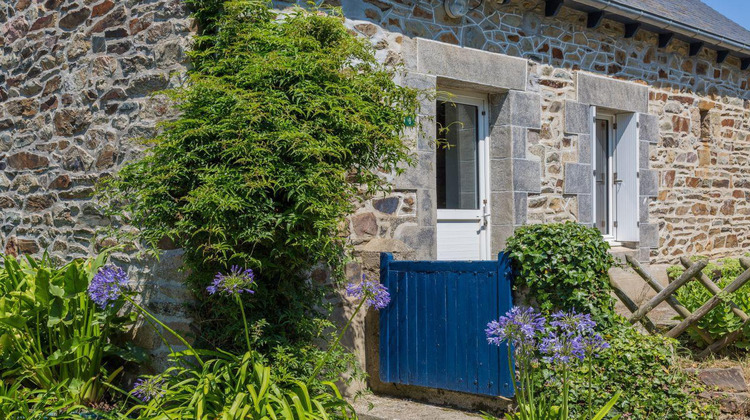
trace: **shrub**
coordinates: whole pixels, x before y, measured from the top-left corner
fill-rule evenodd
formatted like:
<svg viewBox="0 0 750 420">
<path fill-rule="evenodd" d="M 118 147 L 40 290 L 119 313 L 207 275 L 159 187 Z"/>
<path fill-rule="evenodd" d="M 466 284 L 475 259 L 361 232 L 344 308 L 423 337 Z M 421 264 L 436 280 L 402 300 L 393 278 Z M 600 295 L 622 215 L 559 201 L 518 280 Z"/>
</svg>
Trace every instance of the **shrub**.
<svg viewBox="0 0 750 420">
<path fill-rule="evenodd" d="M 6 255 L 0 274 L 0 358 L 4 378 L 27 385 L 31 389 L 47 391 L 55 390 L 54 395 L 59 399 L 80 404 L 94 404 L 103 398 L 106 388 L 122 370 L 124 361 L 144 362 L 146 354 L 131 345 L 118 346 L 113 339 L 133 324 L 134 316 L 118 316 L 122 303 L 101 309 L 88 298 L 87 289 L 94 275 L 105 262 L 108 255 L 102 254 L 97 259 L 77 260 L 56 268 L 47 257 L 37 260 L 29 258 L 19 260 Z"/>
<path fill-rule="evenodd" d="M 662 336 L 651 336 L 640 333 L 624 320 L 620 320 L 601 334 L 611 347 L 597 359 L 593 359 L 593 387 L 596 391 L 593 401 L 596 408 L 603 405 L 618 392 L 622 392 L 620 399 L 614 407 L 615 412 L 622 414 L 622 418 L 631 419 L 675 420 L 694 419 L 712 419 L 718 411 L 713 404 L 701 401 L 697 395 L 702 389 L 697 388 L 691 378 L 684 373 L 676 362 L 674 348 L 677 342 Z M 585 385 L 589 379 L 589 371 L 585 367 L 574 372 L 570 385 L 571 412 L 582 413 L 588 403 Z M 558 402 L 561 395 L 561 388 L 558 382 L 549 380 L 553 375 L 552 367 L 547 367 L 538 381 L 543 382 L 546 397 L 552 401 Z"/>
<path fill-rule="evenodd" d="M 609 244 L 604 241 L 598 229 L 590 228 L 571 222 L 560 224 L 529 225 L 518 228 L 513 236 L 508 241 L 507 250 L 510 254 L 516 274 L 515 287 L 523 292 L 530 303 L 540 308 L 542 312 L 550 312 L 554 310 L 575 310 L 591 314 L 598 324 L 605 327 L 613 323 L 614 304 L 609 283 L 608 270 L 614 265 L 614 260 L 609 251 Z"/>
<path fill-rule="evenodd" d="M 181 113 L 177 119 L 165 125 L 163 133 L 148 141 L 150 147 L 142 157 L 129 163 L 99 191 L 114 218 L 138 227 L 138 238 L 155 250 L 168 238 L 185 250 L 185 265 L 192 270 L 188 280 L 199 299 L 214 273 L 235 264 L 254 268 L 264 281 L 252 303 L 246 305 L 259 351 L 281 365 L 278 371 L 299 377 L 309 374 L 310 361 L 323 356 L 315 345 L 332 326 L 321 303 L 325 290 L 307 281 L 303 273 L 322 261 L 340 275 L 346 249 L 340 227 L 362 193 L 372 194 L 389 189 L 382 172 L 399 172 L 398 164 L 410 160 L 409 150 L 402 140 L 406 120 L 414 117 L 418 102 L 416 91 L 394 84 L 395 70 L 378 64 L 371 45 L 348 30 L 339 15 L 296 9 L 279 17 L 265 2 L 253 0 L 226 2 L 200 0 L 192 1 L 202 32 L 189 56 L 193 67 L 187 85 L 170 93 Z M 196 317 L 201 326 L 203 345 L 229 349 L 242 347 L 242 328 L 235 310 L 229 305 L 201 300 L 196 307 Z M 353 359 L 340 354 L 329 364 L 332 379 Z"/>
<path fill-rule="evenodd" d="M 742 327 L 742 320 L 733 313 L 729 305 L 725 304 L 720 304 L 699 320 L 698 325 L 709 333 L 715 340 Z M 715 263 L 710 263 L 701 271 L 722 290 L 745 271 L 740 264 L 739 259 L 727 258 L 719 260 Z M 707 289 L 696 280 L 692 280 L 680 288 L 676 294 L 677 299 L 691 312 L 696 310 L 708 301 L 713 295 L 709 293 Z M 750 285 L 746 284 L 729 297 L 734 302 L 745 312 L 750 312 Z M 685 271 L 681 265 L 669 267 L 667 271 L 670 279 L 676 279 Z M 701 337 L 692 331 L 688 330 L 689 336 L 692 342 L 700 346 L 706 346 Z M 745 336 L 732 345 L 739 348 L 750 348 L 750 340 Z"/>
</svg>

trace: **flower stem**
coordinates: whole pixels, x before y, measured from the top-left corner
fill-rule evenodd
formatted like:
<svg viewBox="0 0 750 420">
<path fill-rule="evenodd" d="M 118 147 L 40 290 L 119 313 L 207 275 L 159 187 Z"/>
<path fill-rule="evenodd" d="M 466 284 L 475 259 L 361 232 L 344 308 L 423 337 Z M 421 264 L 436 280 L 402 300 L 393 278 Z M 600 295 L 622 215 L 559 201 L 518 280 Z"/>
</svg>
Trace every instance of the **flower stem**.
<svg viewBox="0 0 750 420">
<path fill-rule="evenodd" d="M 567 366 L 563 368 L 563 407 L 562 420 L 569 420 L 569 410 L 568 405 L 569 401 L 569 391 L 568 370 Z"/>
<path fill-rule="evenodd" d="M 171 334 L 175 337 L 192 352 L 195 357 L 201 366 L 202 367 L 205 365 L 203 361 L 195 350 L 182 336 L 166 325 L 140 305 L 134 301 L 131 297 L 127 296 L 126 299 L 133 305 L 143 314 L 152 320 Z"/>
<path fill-rule="evenodd" d="M 587 402 L 588 406 L 587 413 L 587 420 L 592 419 L 592 357 L 589 357 L 588 364 L 588 397 Z"/>
<path fill-rule="evenodd" d="M 344 335 L 351 324 L 354 318 L 358 313 L 361 309 L 367 298 L 363 298 L 360 302 L 353 314 L 350 317 L 347 323 L 340 333 L 335 341 L 329 348 L 321 361 L 319 361 L 310 377 L 307 382 L 308 384 L 315 378 L 316 378 L 322 368 L 327 361 L 329 357 L 332 352 L 339 344 Z"/>
<path fill-rule="evenodd" d="M 247 320 L 245 312 L 243 303 L 238 295 L 236 295 L 235 298 L 240 308 L 243 320 L 245 337 L 248 351 L 249 353 L 251 350 L 251 342 L 249 336 L 249 332 Z"/>
</svg>

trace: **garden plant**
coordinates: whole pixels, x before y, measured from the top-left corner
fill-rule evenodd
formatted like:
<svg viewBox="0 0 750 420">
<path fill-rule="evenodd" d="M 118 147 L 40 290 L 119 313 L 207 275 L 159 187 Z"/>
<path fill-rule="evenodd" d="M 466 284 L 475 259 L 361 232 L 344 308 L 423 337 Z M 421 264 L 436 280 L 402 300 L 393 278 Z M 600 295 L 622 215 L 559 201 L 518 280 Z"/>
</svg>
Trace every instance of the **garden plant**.
<svg viewBox="0 0 750 420">
<path fill-rule="evenodd" d="M 617 394 L 622 393 L 611 411 L 625 418 L 662 420 L 703 419 L 714 418 L 718 411 L 716 405 L 698 397 L 702 389 L 679 367 L 677 351 L 678 341 L 659 335 L 655 336 L 642 333 L 614 312 L 614 301 L 610 294 L 608 271 L 615 265 L 608 245 L 596 229 L 569 222 L 555 224 L 522 226 L 509 241 L 507 248 L 517 274 L 515 283 L 517 300 L 536 307 L 546 317 L 558 311 L 570 312 L 574 310 L 589 314 L 596 323 L 595 329 L 609 345 L 609 349 L 600 353 L 599 357 L 586 359 L 588 363 L 572 365 L 568 372 L 566 393 L 556 363 L 542 358 L 532 374 L 533 388 L 548 405 L 562 407 L 564 397 L 572 418 L 585 418 L 589 407 L 603 407 Z M 595 392 L 587 393 L 589 384 Z"/>
<path fill-rule="evenodd" d="M 698 326 L 705 330 L 716 340 L 742 327 L 743 321 L 732 312 L 730 305 L 720 304 L 698 321 Z M 722 290 L 745 271 L 738 258 L 725 258 L 717 261 L 708 263 L 702 272 Z M 696 281 L 691 281 L 677 290 L 676 296 L 679 302 L 685 306 L 691 312 L 697 310 L 713 296 L 703 285 Z M 727 297 L 746 313 L 750 312 L 750 285 L 745 285 Z M 750 345 L 750 331 L 745 331 L 744 336 L 732 345 L 735 349 L 746 350 Z M 667 271 L 670 279 L 676 279 L 685 271 L 681 265 L 669 267 Z M 691 342 L 701 348 L 707 345 L 700 336 L 688 330 Z M 702 257 L 694 257 L 693 260 L 697 260 Z"/>
<path fill-rule="evenodd" d="M 100 403 L 107 388 L 122 372 L 125 361 L 140 363 L 145 362 L 145 353 L 131 344 L 118 344 L 114 339 L 129 329 L 135 320 L 134 313 L 123 316 L 119 314 L 124 302 L 105 307 L 98 306 L 87 294 L 91 279 L 103 266 L 108 254 L 103 252 L 99 257 L 86 260 L 76 260 L 58 268 L 45 256 L 41 259 L 5 257 L 0 275 L 0 360 L 3 378 L 15 378 L 17 382 L 6 389 L 6 396 L 24 394 L 25 390 L 18 388 L 19 384 L 25 384 L 36 391 L 49 391 L 60 399 L 83 405 Z"/>
<path fill-rule="evenodd" d="M 341 281 L 348 249 L 341 228 L 359 200 L 391 189 L 383 173 L 399 173 L 412 160 L 410 150 L 403 139 L 407 121 L 415 119 L 419 92 L 396 83 L 401 68 L 381 65 L 370 42 L 351 33 L 336 10 L 292 8 L 282 13 L 272 10 L 267 2 L 256 0 L 228 1 L 190 1 L 200 29 L 189 55 L 192 66 L 186 84 L 168 92 L 181 114 L 174 120 L 164 124 L 162 134 L 144 141 L 147 149 L 101 186 L 99 197 L 113 219 L 112 232 L 121 241 L 145 244 L 148 251 L 157 253 L 167 241 L 184 250 L 184 263 L 190 274 L 187 280 L 198 300 L 192 314 L 202 332 L 195 346 L 240 351 L 246 347 L 243 319 L 231 296 L 209 297 L 206 291 L 215 273 L 233 265 L 251 267 L 265 280 L 255 288 L 256 299 L 242 300 L 255 349 L 276 366 L 275 376 L 303 381 L 326 353 L 315 343 L 335 340 L 329 315 L 332 308 L 323 298 L 331 286 L 308 282 L 310 269 L 325 266 L 333 282 Z M 353 357 L 339 348 L 321 371 L 331 381 L 353 368 Z M 121 229 L 126 224 L 138 229 Z"/>
<path fill-rule="evenodd" d="M 536 312 L 533 308 L 516 306 L 498 320 L 489 322 L 486 332 L 488 342 L 499 346 L 505 343 L 508 347 L 508 363 L 512 371 L 516 370 L 518 379 L 513 375 L 513 384 L 518 404 L 516 415 L 506 414 L 507 420 L 568 420 L 572 418 L 582 418 L 586 420 L 601 420 L 610 412 L 620 397 L 621 392 L 616 393 L 600 410 L 594 411 L 592 379 L 592 359 L 608 349 L 609 345 L 594 329 L 596 325 L 589 314 L 579 314 L 575 312 L 557 312 L 551 315 L 551 320 Z M 554 369 L 554 373 L 562 388 L 561 405 L 556 405 L 535 389 L 534 373 L 540 370 L 539 360 L 546 360 Z M 584 391 L 587 396 L 587 403 L 583 411 L 585 416 L 573 417 L 570 412 L 571 370 L 583 365 L 588 373 L 588 379 Z"/>
<path fill-rule="evenodd" d="M 32 294 L 41 295 L 56 293 L 91 311 L 90 315 L 101 323 L 126 318 L 131 326 L 138 316 L 146 318 L 168 347 L 172 348 L 164 334 L 172 335 L 183 345 L 180 351 L 172 349 L 172 366 L 160 374 L 140 377 L 129 392 L 123 391 L 115 375 L 123 370 L 121 365 L 111 373 L 94 357 L 99 354 L 91 351 L 76 358 L 57 360 L 71 353 L 68 342 L 46 340 L 41 347 L 51 352 L 49 367 L 34 358 L 37 345 L 36 334 L 27 332 L 28 327 L 3 319 L 4 328 L 14 330 L 13 346 L 4 345 L 3 363 L 13 368 L 3 370 L 4 382 L 0 383 L 0 412 L 5 418 L 40 419 L 49 417 L 77 419 L 90 417 L 92 412 L 101 418 L 122 419 L 271 419 L 303 420 L 332 418 L 343 419 L 357 418 L 350 405 L 343 399 L 335 384 L 323 380 L 324 390 L 312 389 L 307 385 L 315 380 L 331 354 L 338 350 L 340 340 L 358 312 L 371 306 L 377 309 L 385 308 L 390 300 L 388 292 L 380 283 L 365 280 L 347 285 L 347 294 L 356 300 L 356 309 L 341 332 L 306 380 L 280 381 L 269 366 L 262 363 L 263 357 L 252 347 L 248 328 L 245 333 L 247 347 L 242 354 L 217 349 L 196 349 L 181 335 L 169 327 L 137 302 L 124 270 L 107 262 L 107 253 L 93 259 L 72 262 L 60 270 L 50 269 L 47 260 L 37 261 L 29 257 L 23 265 L 10 256 L 5 259 L 0 302 L 17 294 L 24 284 L 33 285 Z M 206 292 L 213 296 L 224 296 L 235 300 L 240 311 L 244 311 L 241 300 L 253 296 L 256 285 L 254 271 L 234 266 L 226 274 L 218 273 Z M 73 343 L 96 343 L 100 352 L 113 346 L 113 337 L 123 329 L 96 329 L 89 324 L 88 329 L 74 328 L 68 337 Z M 73 377 L 68 373 L 70 369 L 94 364 L 91 368 Z M 62 321 L 74 326 L 76 318 L 67 314 Z M 45 367 L 45 381 L 39 380 L 37 371 Z M 21 355 L 16 368 L 12 362 L 17 355 Z M 64 287 L 63 279 L 76 280 Z M 128 316 L 117 318 L 117 312 L 125 312 Z M 73 385 L 80 383 L 86 385 L 81 389 Z M 93 328 L 97 335 L 87 336 Z M 59 275 L 47 276 L 48 270 Z M 22 301 L 32 301 L 27 295 Z"/>
</svg>

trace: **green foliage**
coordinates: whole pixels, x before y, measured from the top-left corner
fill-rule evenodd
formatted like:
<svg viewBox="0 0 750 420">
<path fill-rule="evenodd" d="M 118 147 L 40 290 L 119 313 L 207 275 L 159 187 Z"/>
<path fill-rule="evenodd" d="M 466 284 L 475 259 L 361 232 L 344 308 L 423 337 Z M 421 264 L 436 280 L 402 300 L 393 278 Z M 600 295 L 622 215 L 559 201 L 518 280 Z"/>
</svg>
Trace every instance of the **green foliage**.
<svg viewBox="0 0 750 420">
<path fill-rule="evenodd" d="M 699 320 L 698 326 L 709 332 L 714 339 L 718 339 L 729 333 L 734 332 L 742 326 L 742 320 L 732 312 L 730 306 L 724 303 L 719 305 Z M 745 271 L 740 264 L 739 259 L 732 258 L 721 259 L 716 263 L 710 263 L 701 271 L 722 290 Z M 693 280 L 680 288 L 676 294 L 677 299 L 691 312 L 696 310 L 708 301 L 713 295 L 703 286 L 698 282 Z M 746 284 L 738 290 L 724 299 L 734 301 L 744 312 L 750 312 L 750 285 Z M 685 271 L 681 265 L 669 267 L 667 271 L 670 278 L 676 279 Z M 692 330 L 687 331 L 692 342 L 700 346 L 705 346 L 704 340 Z M 750 341 L 747 334 L 732 345 L 739 348 L 750 348 Z"/>
<path fill-rule="evenodd" d="M 622 418 L 663 420 L 710 419 L 716 414 L 716 407 L 698 400 L 697 394 L 703 390 L 697 388 L 676 362 L 674 347 L 677 341 L 660 336 L 651 336 L 640 333 L 624 320 L 617 320 L 615 325 L 601 333 L 611 346 L 608 350 L 602 353 L 600 358 L 593 359 L 592 371 L 594 395 L 594 407 L 603 406 L 618 392 L 622 392 L 621 397 L 614 407 L 613 412 L 620 414 Z M 589 378 L 588 366 L 582 366 L 572 377 L 573 384 L 571 388 L 572 413 L 582 413 L 587 405 L 586 385 Z M 556 381 L 550 381 L 553 371 L 549 367 L 544 370 L 543 377 L 537 379 L 545 384 L 545 395 L 551 401 L 559 402 L 562 386 Z"/>
<path fill-rule="evenodd" d="M 189 282 L 200 299 L 212 276 L 232 264 L 253 268 L 262 280 L 255 299 L 246 306 L 256 337 L 257 350 L 274 362 L 280 373 L 303 378 L 323 353 L 313 344 L 329 337 L 328 309 L 320 304 L 326 290 L 305 280 L 303 273 L 321 262 L 332 268 L 334 279 L 339 275 L 347 252 L 341 226 L 358 198 L 389 189 L 381 173 L 400 171 L 401 163 L 411 161 L 408 147 L 402 140 L 406 118 L 416 116 L 417 91 L 394 84 L 397 70 L 380 65 L 369 42 L 349 32 L 337 12 L 296 9 L 279 17 L 264 1 L 236 1 L 190 0 L 201 30 L 190 53 L 192 67 L 188 83 L 170 93 L 182 114 L 164 126 L 163 133 L 148 141 L 150 147 L 142 157 L 128 164 L 99 190 L 114 219 L 140 228 L 136 238 L 155 250 L 168 238 L 185 250 L 185 264 L 191 271 Z M 202 332 L 200 345 L 228 350 L 242 348 L 242 326 L 232 305 L 200 300 L 194 311 Z M 353 359 L 340 354 L 323 370 L 332 378 Z"/>
<path fill-rule="evenodd" d="M 220 351 L 217 356 L 200 368 L 182 359 L 181 355 L 175 355 L 177 364 L 157 377 L 163 381 L 162 393 L 147 403 L 133 407 L 126 415 L 137 413 L 139 419 L 150 420 L 206 420 L 221 419 L 225 420 L 258 419 L 313 420 L 333 418 L 345 419 L 356 418 L 351 407 L 341 396 L 334 383 L 326 383 L 329 392 L 314 393 L 302 382 L 282 386 L 274 378 L 269 367 L 254 362 L 256 355 L 248 353 L 240 357 Z"/>
<path fill-rule="evenodd" d="M 65 391 L 54 388 L 49 390 L 31 390 L 23 387 L 19 381 L 12 384 L 0 382 L 0 418 L 5 419 L 27 419 L 32 420 L 36 419 L 40 420 L 48 418 L 53 415 L 58 416 L 63 411 L 71 407 L 73 403 L 66 400 L 59 400 L 57 396 L 59 394 L 65 395 Z"/>
<path fill-rule="evenodd" d="M 105 189 L 105 197 L 112 201 L 116 215 L 132 211 L 132 223 L 140 228 L 140 237 L 155 249 L 166 236 L 185 248 L 188 263 L 194 266 L 239 264 L 252 267 L 263 275 L 297 273 L 322 261 L 338 267 L 342 260 L 343 244 L 339 236 L 340 224 L 353 210 L 353 201 L 363 189 L 373 194 L 389 187 L 379 173 L 395 171 L 398 163 L 410 160 L 409 150 L 402 140 L 405 118 L 414 116 L 417 103 L 416 91 L 394 84 L 394 73 L 378 64 L 368 42 L 350 33 L 339 17 L 298 9 L 280 18 L 261 1 L 226 2 L 217 33 L 198 38 L 207 47 L 189 53 L 194 69 L 186 86 L 171 93 L 182 113 L 178 119 L 167 124 L 163 133 L 150 141 L 152 146 L 143 157 L 125 166 Z"/>
<path fill-rule="evenodd" d="M 46 257 L 39 260 L 31 258 L 17 260 L 6 255 L 0 274 L 0 360 L 3 378 L 26 384 L 32 389 L 48 391 L 53 390 L 59 398 L 81 404 L 91 404 L 101 400 L 108 384 L 122 371 L 124 360 L 143 361 L 133 346 L 117 346 L 111 339 L 133 324 L 134 316 L 118 316 L 121 304 L 102 310 L 87 297 L 87 288 L 91 279 L 106 260 L 106 253 L 95 259 L 76 260 L 58 268 Z"/>
<path fill-rule="evenodd" d="M 607 326 L 612 324 L 614 315 L 614 301 L 610 294 L 608 270 L 615 264 L 608 245 L 597 229 L 590 228 L 571 222 L 561 224 L 549 224 L 529 225 L 518 228 L 513 236 L 508 241 L 507 248 L 517 273 L 515 289 L 525 294 L 530 303 L 547 313 L 557 309 L 566 310 L 574 309 L 579 312 L 590 313 L 598 325 Z"/>
</svg>

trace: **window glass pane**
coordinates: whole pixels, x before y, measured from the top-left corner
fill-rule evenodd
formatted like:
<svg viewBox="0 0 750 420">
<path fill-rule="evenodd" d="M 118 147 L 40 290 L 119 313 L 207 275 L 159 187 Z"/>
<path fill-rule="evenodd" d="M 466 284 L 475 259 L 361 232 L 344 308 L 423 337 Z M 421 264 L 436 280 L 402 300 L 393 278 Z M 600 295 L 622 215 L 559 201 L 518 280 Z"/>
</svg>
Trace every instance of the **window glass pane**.
<svg viewBox="0 0 750 420">
<path fill-rule="evenodd" d="M 478 107 L 469 105 L 447 102 L 438 102 L 437 113 L 437 129 L 441 144 L 437 152 L 437 187 L 438 209 L 479 209 L 478 120 Z"/>
<path fill-rule="evenodd" d="M 609 143 L 609 120 L 598 119 L 596 125 L 595 158 L 595 190 L 596 202 L 595 206 L 596 222 L 596 227 L 605 235 L 609 234 L 610 222 L 609 218 L 610 210 L 610 193 L 609 189 L 610 183 L 609 154 L 610 156 Z"/>
</svg>

